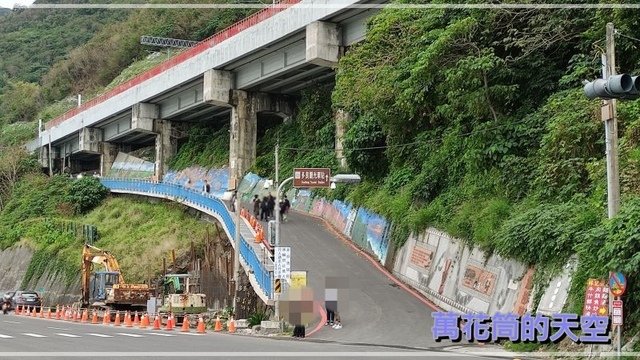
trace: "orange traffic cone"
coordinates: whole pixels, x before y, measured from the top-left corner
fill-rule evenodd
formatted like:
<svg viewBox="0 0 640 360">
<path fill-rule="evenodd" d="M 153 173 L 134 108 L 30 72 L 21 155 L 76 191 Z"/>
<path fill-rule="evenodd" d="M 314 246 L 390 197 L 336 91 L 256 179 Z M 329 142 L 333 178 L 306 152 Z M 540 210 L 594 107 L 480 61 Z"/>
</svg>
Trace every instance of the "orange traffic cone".
<svg viewBox="0 0 640 360">
<path fill-rule="evenodd" d="M 52 319 L 52 315 L 51 308 L 48 308 L 47 313 L 47 319 Z"/>
<path fill-rule="evenodd" d="M 98 324 L 98 316 L 96 311 L 94 310 L 93 312 L 91 324 Z"/>
<path fill-rule="evenodd" d="M 214 331 L 217 332 L 218 332 L 222 330 L 222 325 L 219 316 L 218 316 L 215 323 Z"/>
<path fill-rule="evenodd" d="M 33 311 L 31 313 L 31 317 L 37 317 L 37 310 L 34 305 Z"/>
<path fill-rule="evenodd" d="M 133 324 L 134 328 L 135 327 L 139 326 L 140 322 L 138 313 L 136 310 L 134 319 Z"/>
<path fill-rule="evenodd" d="M 88 310 L 86 309 L 84 309 L 82 313 L 81 322 L 82 323 L 87 323 L 88 321 Z"/>
<path fill-rule="evenodd" d="M 130 328 L 131 326 L 132 328 L 132 324 L 130 311 L 127 311 L 125 315 L 125 326 Z"/>
<path fill-rule="evenodd" d="M 158 315 L 156 315 L 155 318 L 153 328 L 153 330 L 161 330 L 161 326 L 160 319 Z"/>
<path fill-rule="evenodd" d="M 56 309 L 56 320 L 61 320 L 62 316 L 61 311 L 59 305 Z"/>
<path fill-rule="evenodd" d="M 189 332 L 190 330 L 190 326 L 188 318 L 189 317 L 185 315 L 183 319 L 183 323 L 182 327 L 181 332 Z"/>
<path fill-rule="evenodd" d="M 202 315 L 200 315 L 198 321 L 197 329 L 197 333 L 202 333 L 202 334 L 206 332 L 205 328 L 205 324 Z"/>
<path fill-rule="evenodd" d="M 80 322 L 81 318 L 81 313 L 79 309 L 78 310 L 74 310 L 74 316 L 73 321 L 76 322 Z"/>
<path fill-rule="evenodd" d="M 115 319 L 114 326 L 118 327 L 121 326 L 121 320 L 119 311 L 117 311 L 116 314 Z"/>
<path fill-rule="evenodd" d="M 146 329 L 148 325 L 149 322 L 147 314 L 143 314 L 141 320 L 140 325 L 140 329 Z"/>
<path fill-rule="evenodd" d="M 165 325 L 165 330 L 169 331 L 173 330 L 173 318 L 172 314 L 169 314 L 166 326 Z"/>
<path fill-rule="evenodd" d="M 110 323 L 110 313 L 109 311 L 105 311 L 103 315 L 103 325 L 109 325 Z"/>
<path fill-rule="evenodd" d="M 236 332 L 236 328 L 235 321 L 232 316 L 232 318 L 229 320 L 228 327 L 228 332 L 230 333 L 234 333 Z"/>
<path fill-rule="evenodd" d="M 43 319 L 45 316 L 44 309 L 41 305 L 40 309 L 40 313 L 39 314 L 41 319 Z"/>
</svg>

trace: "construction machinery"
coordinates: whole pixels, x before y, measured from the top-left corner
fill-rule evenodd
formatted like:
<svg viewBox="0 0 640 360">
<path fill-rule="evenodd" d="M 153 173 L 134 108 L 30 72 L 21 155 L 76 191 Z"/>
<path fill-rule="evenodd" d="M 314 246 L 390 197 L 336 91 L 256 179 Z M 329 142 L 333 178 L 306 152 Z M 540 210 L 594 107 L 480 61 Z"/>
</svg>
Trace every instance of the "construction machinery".
<svg viewBox="0 0 640 360">
<path fill-rule="evenodd" d="M 180 323 L 182 318 L 186 315 L 203 313 L 207 311 L 205 294 L 190 292 L 198 285 L 192 283 L 190 274 L 166 274 L 163 279 L 163 303 L 159 310 L 160 313 L 174 313 Z"/>
<path fill-rule="evenodd" d="M 106 251 L 85 243 L 82 258 L 82 305 L 86 307 L 93 307 L 118 310 L 144 310 L 147 306 L 147 302 L 150 298 L 153 290 L 146 284 L 126 284 L 118 262 L 114 256 Z M 104 266 L 105 271 L 98 271 L 92 272 L 92 264 L 100 264 Z"/>
</svg>

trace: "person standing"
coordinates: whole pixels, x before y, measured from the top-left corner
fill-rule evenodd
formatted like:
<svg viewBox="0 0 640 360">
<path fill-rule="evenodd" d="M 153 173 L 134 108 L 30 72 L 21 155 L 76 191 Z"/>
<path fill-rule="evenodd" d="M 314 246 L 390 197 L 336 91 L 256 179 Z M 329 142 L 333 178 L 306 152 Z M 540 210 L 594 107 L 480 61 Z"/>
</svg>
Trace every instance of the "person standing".
<svg viewBox="0 0 640 360">
<path fill-rule="evenodd" d="M 268 203 L 268 217 L 274 217 L 275 201 L 275 197 L 273 197 L 269 192 Z"/>
<path fill-rule="evenodd" d="M 261 221 L 263 220 L 268 221 L 269 219 L 268 199 L 268 197 L 266 196 L 264 197 L 263 198 L 261 204 L 261 212 L 260 217 Z"/>
<path fill-rule="evenodd" d="M 234 191 L 234 192 L 231 198 L 231 211 L 234 212 L 236 211 L 236 205 L 237 195 L 237 191 Z"/>
<path fill-rule="evenodd" d="M 254 195 L 253 203 L 253 207 L 254 215 L 257 219 L 258 216 L 260 216 L 261 202 L 258 195 Z"/>
</svg>

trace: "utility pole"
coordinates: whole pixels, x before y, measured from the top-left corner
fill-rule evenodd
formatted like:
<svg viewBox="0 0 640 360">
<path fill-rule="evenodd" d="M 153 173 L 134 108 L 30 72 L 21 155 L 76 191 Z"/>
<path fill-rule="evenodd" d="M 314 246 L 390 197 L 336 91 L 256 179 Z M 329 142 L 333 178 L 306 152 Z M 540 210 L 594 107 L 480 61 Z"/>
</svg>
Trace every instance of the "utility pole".
<svg viewBox="0 0 640 360">
<path fill-rule="evenodd" d="M 49 172 L 49 176 L 52 177 L 53 177 L 53 161 L 52 156 L 53 156 L 52 152 L 51 135 L 50 131 L 49 130 L 48 139 L 48 158 Z M 64 169 L 64 164 L 63 167 Z"/>
<path fill-rule="evenodd" d="M 275 177 L 276 199 L 276 211 L 275 218 L 276 216 L 275 231 L 275 247 L 279 247 L 279 239 L 280 231 L 279 226 L 280 202 L 279 194 L 280 190 L 279 183 L 279 141 L 275 148 Z M 275 292 L 275 275 L 274 278 L 274 310 L 275 316 L 277 321 L 280 321 L 280 313 L 279 294 Z M 278 260 L 274 258 L 276 261 Z M 274 251 L 275 254 L 275 248 Z"/>
<path fill-rule="evenodd" d="M 620 189 L 619 178 L 618 155 L 618 136 L 616 99 L 610 99 L 604 101 L 601 114 L 605 125 L 606 153 L 607 165 L 608 213 L 608 217 L 612 218 L 618 213 L 620 205 Z M 603 79 L 607 79 L 611 76 L 616 75 L 615 56 L 615 29 L 613 23 L 607 23 L 606 28 L 606 49 L 603 66 Z M 620 358 L 621 354 L 621 325 L 618 325 L 615 337 L 617 348 L 617 357 Z M 612 313 L 611 301 L 609 307 L 609 313 Z"/>
<path fill-rule="evenodd" d="M 234 254 L 234 273 L 233 277 L 234 281 L 234 290 L 233 305 L 234 319 L 237 313 L 238 296 L 239 290 L 240 266 L 239 262 L 240 244 L 240 226 L 241 222 L 240 211 L 240 206 L 241 202 L 239 197 L 236 192 L 235 201 L 235 211 L 236 223 L 234 241 L 235 245 Z"/>
<path fill-rule="evenodd" d="M 620 188 L 619 177 L 618 154 L 618 135 L 616 99 L 604 100 L 601 114 L 605 125 L 606 149 L 608 196 L 608 217 L 612 218 L 618 213 L 620 205 Z M 615 58 L 615 29 L 612 23 L 606 24 L 606 52 L 603 65 L 603 79 L 608 79 L 611 75 L 616 75 Z"/>
</svg>

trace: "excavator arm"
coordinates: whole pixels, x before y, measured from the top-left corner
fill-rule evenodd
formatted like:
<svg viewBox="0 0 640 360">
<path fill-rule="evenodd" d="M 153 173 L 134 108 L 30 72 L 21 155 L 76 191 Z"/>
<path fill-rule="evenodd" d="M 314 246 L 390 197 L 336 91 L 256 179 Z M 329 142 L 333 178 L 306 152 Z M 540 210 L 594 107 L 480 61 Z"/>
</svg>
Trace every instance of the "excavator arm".
<svg viewBox="0 0 640 360">
<path fill-rule="evenodd" d="M 107 272 L 116 272 L 119 274 L 118 281 L 119 284 L 125 284 L 124 278 L 121 272 L 117 259 L 109 252 L 87 244 L 85 244 L 83 249 L 82 262 L 82 299 L 85 304 L 89 303 L 90 294 L 89 290 L 92 267 L 92 263 L 98 264 L 102 264 Z"/>
</svg>

